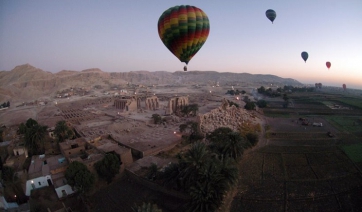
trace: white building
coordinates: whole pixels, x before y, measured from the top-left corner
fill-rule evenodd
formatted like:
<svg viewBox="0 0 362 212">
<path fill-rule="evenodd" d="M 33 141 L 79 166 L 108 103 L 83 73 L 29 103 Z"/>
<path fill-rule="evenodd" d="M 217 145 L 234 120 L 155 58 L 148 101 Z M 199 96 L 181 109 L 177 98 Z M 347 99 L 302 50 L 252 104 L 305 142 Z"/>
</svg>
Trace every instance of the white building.
<svg viewBox="0 0 362 212">
<path fill-rule="evenodd" d="M 44 155 L 40 155 L 36 156 L 33 156 L 30 166 L 29 165 L 28 178 L 29 179 L 26 183 L 26 193 L 25 191 L 26 196 L 30 196 L 32 190 L 44 187 L 53 185 L 58 196 L 58 198 L 62 198 L 66 196 L 75 192 L 66 182 L 64 175 L 65 171 L 68 166 L 68 162 L 63 155 L 51 156 L 48 157 Z"/>
</svg>

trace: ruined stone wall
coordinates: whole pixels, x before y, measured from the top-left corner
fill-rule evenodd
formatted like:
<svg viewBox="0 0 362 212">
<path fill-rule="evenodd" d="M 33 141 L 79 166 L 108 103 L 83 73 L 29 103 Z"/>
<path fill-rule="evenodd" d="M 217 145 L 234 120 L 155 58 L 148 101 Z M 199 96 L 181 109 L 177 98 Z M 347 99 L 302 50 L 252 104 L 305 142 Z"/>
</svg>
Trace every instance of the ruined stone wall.
<svg viewBox="0 0 362 212">
<path fill-rule="evenodd" d="M 81 146 L 73 149 L 61 149 L 62 154 L 68 159 L 74 156 L 74 155 L 78 155 L 83 153 L 85 150 L 85 146 Z"/>
<path fill-rule="evenodd" d="M 121 111 L 122 112 L 130 111 L 131 112 L 137 111 L 140 102 L 139 99 L 140 98 L 134 97 L 127 99 L 116 99 L 114 100 L 114 104 L 115 108 Z"/>
<path fill-rule="evenodd" d="M 244 121 L 256 121 L 256 117 L 255 117 L 250 113 L 246 110 L 242 108 L 237 108 L 234 106 L 229 107 L 228 105 L 226 108 L 224 104 L 220 107 L 212 110 L 208 113 L 198 115 L 199 129 L 202 133 L 209 133 L 220 127 L 228 127 L 232 129 L 233 130 L 237 130 L 239 126 L 241 126 L 242 125 Z"/>
<path fill-rule="evenodd" d="M 122 162 L 124 166 L 127 166 L 133 163 L 132 152 L 131 154 L 131 149 L 127 148 L 127 151 L 126 153 L 118 153 L 117 151 L 115 152 L 119 154 L 121 158 L 121 162 Z M 126 149 L 125 147 L 118 147 L 121 148 Z"/>
<path fill-rule="evenodd" d="M 145 99 L 145 109 L 148 110 L 154 110 L 159 109 L 159 101 L 157 97 L 155 96 L 151 96 L 153 97 L 149 97 Z"/>
<path fill-rule="evenodd" d="M 174 97 L 169 100 L 167 107 L 165 111 L 165 114 L 169 115 L 177 112 L 177 110 L 181 109 L 185 106 L 189 104 L 189 100 L 188 96 L 183 96 L 179 97 Z"/>
<path fill-rule="evenodd" d="M 119 110 L 124 111 L 126 107 L 127 103 L 128 100 L 126 99 L 117 99 L 115 100 L 114 101 L 114 107 Z"/>
<path fill-rule="evenodd" d="M 135 112 L 133 111 L 137 111 L 138 107 L 137 106 L 137 100 L 135 99 L 131 99 L 133 100 L 129 101 L 127 107 L 128 105 L 128 111 Z"/>
</svg>

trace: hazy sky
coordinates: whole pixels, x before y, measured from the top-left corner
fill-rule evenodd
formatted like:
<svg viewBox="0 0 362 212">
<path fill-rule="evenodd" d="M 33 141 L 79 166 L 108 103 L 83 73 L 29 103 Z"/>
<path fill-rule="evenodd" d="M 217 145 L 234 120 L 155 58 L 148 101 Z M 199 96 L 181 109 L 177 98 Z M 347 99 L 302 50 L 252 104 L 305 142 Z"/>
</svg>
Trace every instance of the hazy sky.
<svg viewBox="0 0 362 212">
<path fill-rule="evenodd" d="M 271 74 L 287 78 L 293 78 L 303 83 L 311 83 L 320 82 L 326 85 L 340 86 L 345 82 L 349 88 L 362 88 L 362 0 L 264 0 L 252 1 L 240 0 L 230 1 L 210 0 L 204 1 L 152 0 L 117 0 L 113 1 L 69 0 L 0 0 L 0 70 L 10 70 L 19 65 L 28 63 L 45 71 L 56 72 L 63 70 L 82 70 L 90 68 L 98 68 L 107 72 L 124 72 L 140 70 L 157 71 L 161 70 L 174 72 L 182 69 L 184 65 L 165 47 L 158 35 L 157 24 L 160 15 L 170 7 L 189 4 L 200 8 L 208 15 L 210 22 L 210 34 L 205 44 L 189 63 L 188 70 L 209 70 L 221 72 L 245 72 L 255 74 Z M 275 9 L 277 17 L 273 24 L 265 17 L 266 9 Z M 308 51 L 309 57 L 306 64 L 301 57 L 301 51 Z M 326 67 L 326 61 L 333 63 L 329 71 Z"/>
</svg>

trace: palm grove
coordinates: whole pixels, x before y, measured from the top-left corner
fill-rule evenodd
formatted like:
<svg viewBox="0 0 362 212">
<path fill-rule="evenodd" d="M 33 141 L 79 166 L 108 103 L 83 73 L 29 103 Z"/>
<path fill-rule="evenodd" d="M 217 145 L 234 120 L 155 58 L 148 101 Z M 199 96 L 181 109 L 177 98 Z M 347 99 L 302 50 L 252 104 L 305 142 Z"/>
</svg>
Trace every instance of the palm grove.
<svg viewBox="0 0 362 212">
<path fill-rule="evenodd" d="M 244 150 L 256 145 L 258 141 L 258 136 L 255 132 L 260 130 L 260 125 L 252 127 L 250 123 L 240 126 L 239 133 L 227 127 L 222 127 L 215 130 L 209 134 L 204 138 L 199 131 L 197 122 L 190 121 L 179 126 L 185 140 L 191 144 L 189 150 L 182 154 L 177 154 L 178 163 L 172 163 L 163 170 L 159 170 L 156 164 L 152 164 L 146 177 L 169 188 L 188 194 L 191 200 L 185 208 L 189 211 L 216 211 L 221 205 L 227 192 L 231 190 L 236 184 L 239 177 L 238 162 L 242 157 Z"/>
<path fill-rule="evenodd" d="M 220 127 L 204 137 L 199 129 L 199 123 L 192 121 L 188 121 L 179 126 L 179 130 L 183 135 L 183 140 L 191 144 L 189 150 L 183 154 L 177 154 L 178 163 L 172 163 L 161 171 L 156 164 L 152 164 L 146 177 L 150 180 L 172 189 L 188 194 L 191 200 L 185 210 L 198 212 L 207 211 L 216 211 L 221 205 L 227 192 L 231 190 L 236 184 L 239 177 L 238 162 L 242 157 L 244 150 L 256 145 L 258 141 L 258 136 L 256 132 L 260 131 L 260 125 L 254 125 L 250 122 L 246 121 L 245 123 L 238 127 L 239 131 L 234 131 L 227 127 Z M 180 116 L 196 116 L 198 109 L 198 105 L 194 104 L 183 108 L 180 112 Z M 158 114 L 153 114 L 152 117 L 154 124 L 160 124 L 166 121 Z M 239 106 L 229 100 L 229 106 L 235 105 L 237 107 Z"/>
</svg>

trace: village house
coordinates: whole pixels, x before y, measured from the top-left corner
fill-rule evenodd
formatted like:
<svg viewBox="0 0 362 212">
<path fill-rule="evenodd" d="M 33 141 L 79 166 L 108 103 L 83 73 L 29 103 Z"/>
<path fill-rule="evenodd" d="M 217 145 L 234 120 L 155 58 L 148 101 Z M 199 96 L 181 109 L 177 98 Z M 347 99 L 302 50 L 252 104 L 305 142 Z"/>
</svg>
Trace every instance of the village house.
<svg viewBox="0 0 362 212">
<path fill-rule="evenodd" d="M 73 140 L 66 140 L 65 142 L 59 143 L 60 148 L 61 152 L 65 157 L 68 161 L 70 163 L 76 161 L 80 162 L 86 165 L 89 170 L 94 173 L 95 173 L 94 166 L 93 168 L 93 164 L 100 160 L 105 156 L 100 151 L 94 148 L 90 145 L 89 145 L 85 139 L 85 138 L 81 137 Z"/>
<path fill-rule="evenodd" d="M 56 137 L 54 133 L 55 127 L 51 127 L 47 129 L 48 135 L 50 138 L 55 139 L 56 139 Z"/>
<path fill-rule="evenodd" d="M 121 162 L 120 171 L 121 173 L 125 168 L 127 166 L 134 162 L 133 161 L 131 150 L 131 149 L 121 146 L 120 146 L 115 142 L 106 138 L 98 137 L 97 138 L 89 140 L 88 143 L 104 153 L 109 153 L 113 152 L 119 155 L 120 157 Z"/>
<path fill-rule="evenodd" d="M 5 162 L 4 161 L 4 166 L 12 167 L 14 171 L 19 178 L 24 174 L 24 169 L 23 165 L 25 161 L 28 156 L 28 151 L 23 142 L 21 142 L 18 140 L 14 140 L 14 142 L 9 145 L 7 149 L 8 155 Z"/>
<path fill-rule="evenodd" d="M 26 196 L 30 196 L 32 190 L 40 188 L 47 186 L 51 186 L 53 185 L 58 196 L 59 199 L 75 192 L 70 185 L 67 184 L 64 175 L 65 171 L 68 166 L 68 162 L 66 160 L 63 155 L 50 156 L 42 155 L 36 155 L 32 157 L 31 163 L 28 170 L 28 179 L 25 186 L 26 186 L 25 192 Z"/>
</svg>

